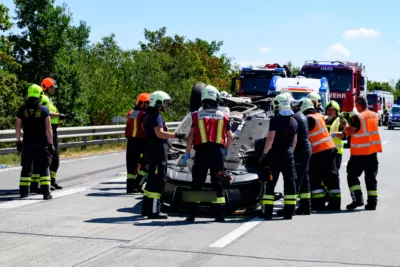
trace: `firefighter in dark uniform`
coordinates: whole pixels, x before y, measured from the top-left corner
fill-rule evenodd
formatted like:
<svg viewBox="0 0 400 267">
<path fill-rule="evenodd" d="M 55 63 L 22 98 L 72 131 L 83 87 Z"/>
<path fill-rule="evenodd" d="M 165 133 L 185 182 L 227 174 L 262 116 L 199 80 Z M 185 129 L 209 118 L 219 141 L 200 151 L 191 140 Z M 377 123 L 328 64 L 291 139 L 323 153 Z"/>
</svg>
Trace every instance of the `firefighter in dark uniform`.
<svg viewBox="0 0 400 267">
<path fill-rule="evenodd" d="M 193 125 L 187 143 L 186 153 L 184 161 L 190 158 L 190 151 L 192 147 L 196 151 L 194 161 L 192 172 L 192 191 L 201 191 L 207 177 L 208 169 L 210 171 L 212 190 L 216 192 L 216 198 L 212 203 L 214 207 L 215 215 L 215 221 L 222 222 L 225 220 L 225 197 L 222 183 L 224 168 L 224 159 L 232 142 L 232 133 L 228 117 L 224 112 L 218 110 L 218 105 L 220 98 L 220 93 L 214 86 L 208 85 L 202 89 L 201 99 L 203 109 L 192 113 L 192 119 Z M 186 221 L 190 222 L 194 222 L 198 207 L 198 202 L 191 202 L 189 205 L 189 213 Z"/>
<path fill-rule="evenodd" d="M 296 174 L 293 151 L 296 149 L 298 125 L 296 121 L 292 116 L 293 112 L 290 105 L 290 99 L 286 94 L 282 94 L 275 97 L 272 102 L 273 108 L 275 112 L 275 116 L 270 119 L 269 130 L 265 146 L 259 164 L 261 168 L 266 168 L 266 171 L 261 172 L 260 175 L 264 181 L 264 193 L 262 201 L 262 215 L 265 220 L 272 219 L 273 210 L 275 197 L 274 190 L 281 172 L 284 180 L 284 204 L 283 215 L 284 219 L 292 219 L 295 209 L 297 200 L 296 191 Z"/>
<path fill-rule="evenodd" d="M 301 107 L 300 102 L 293 102 L 292 108 L 295 113 L 293 117 L 297 121 L 298 125 L 297 142 L 294 152 L 294 156 L 296 172 L 297 176 L 296 185 L 297 194 L 300 199 L 298 208 L 296 211 L 296 215 L 311 215 L 311 194 L 309 176 L 309 163 L 312 153 L 311 144 L 309 140 L 309 133 L 308 122 L 306 117 L 300 110 Z"/>
<path fill-rule="evenodd" d="M 51 124 L 53 132 L 53 137 L 54 151 L 51 156 L 50 172 L 51 182 L 51 190 L 58 190 L 63 188 L 56 183 L 56 178 L 59 167 L 60 160 L 59 157 L 58 136 L 57 131 L 59 125 L 61 121 L 65 120 L 65 115 L 60 113 L 49 96 L 54 96 L 55 91 L 58 87 L 56 81 L 51 78 L 44 78 L 41 84 L 41 87 L 44 92 L 42 99 L 42 105 L 46 105 L 50 111 L 51 120 Z M 33 166 L 33 171 L 32 182 L 36 182 L 39 176 L 36 170 L 35 162 Z M 36 184 L 32 184 L 32 190 L 36 190 Z"/>
<path fill-rule="evenodd" d="M 339 179 L 335 161 L 337 150 L 330 134 L 329 133 L 325 123 L 324 117 L 320 114 L 316 112 L 312 101 L 308 98 L 302 99 L 301 109 L 307 118 L 309 129 L 309 137 L 312 148 L 312 155 L 310 161 L 310 173 L 311 195 L 312 210 L 321 210 L 325 209 L 334 210 L 340 210 L 341 203 L 341 199 Z M 325 206 L 325 190 L 323 189 L 322 182 L 329 189 L 329 202 L 326 208 Z"/>
<path fill-rule="evenodd" d="M 162 91 L 156 91 L 151 94 L 149 101 L 149 106 L 145 122 L 145 134 L 146 138 L 145 153 L 146 162 L 148 163 L 148 179 L 145 188 L 143 200 L 143 206 L 149 219 L 164 219 L 168 218 L 168 215 L 160 212 L 161 204 L 160 200 L 165 184 L 165 179 L 167 168 L 168 139 L 176 138 L 181 139 L 185 136 L 185 134 L 169 133 L 160 111 L 164 112 L 169 105 L 172 98 L 166 93 Z"/>
<path fill-rule="evenodd" d="M 22 153 L 21 158 L 21 165 L 22 167 L 20 181 L 20 194 L 21 198 L 29 197 L 33 160 L 35 159 L 39 175 L 41 190 L 42 195 L 43 193 L 43 199 L 47 200 L 52 198 L 50 191 L 50 186 L 51 182 L 49 174 L 49 156 L 54 152 L 52 131 L 49 111 L 47 107 L 40 105 L 42 94 L 43 96 L 43 91 L 41 87 L 37 85 L 31 85 L 28 89 L 28 98 L 24 106 L 21 107 L 18 111 L 16 121 L 16 128 L 17 150 Z M 21 141 L 21 129 L 23 129 L 24 135 L 23 144 Z"/>
<path fill-rule="evenodd" d="M 126 156 L 127 176 L 126 187 L 127 193 L 133 193 L 141 190 L 139 187 L 143 179 L 147 179 L 148 175 L 144 155 L 145 141 L 144 122 L 146 115 L 146 111 L 148 107 L 150 94 L 146 93 L 142 93 L 137 97 L 136 106 L 131 111 L 126 114 L 126 122 L 125 136 L 127 139 Z"/>
<path fill-rule="evenodd" d="M 378 197 L 377 186 L 378 160 L 377 153 L 382 153 L 382 146 L 378 126 L 378 118 L 376 113 L 368 110 L 368 106 L 367 99 L 363 97 L 357 97 L 355 104 L 358 112 L 353 118 L 352 122 L 346 127 L 342 133 L 336 133 L 337 136 L 342 137 L 351 136 L 350 151 L 351 155 L 347 165 L 347 178 L 353 201 L 351 204 L 347 205 L 347 209 L 351 210 L 364 205 L 363 195 L 361 189 L 359 178 L 364 171 L 368 198 L 367 205 L 365 205 L 365 210 L 375 210 L 377 205 Z"/>
</svg>

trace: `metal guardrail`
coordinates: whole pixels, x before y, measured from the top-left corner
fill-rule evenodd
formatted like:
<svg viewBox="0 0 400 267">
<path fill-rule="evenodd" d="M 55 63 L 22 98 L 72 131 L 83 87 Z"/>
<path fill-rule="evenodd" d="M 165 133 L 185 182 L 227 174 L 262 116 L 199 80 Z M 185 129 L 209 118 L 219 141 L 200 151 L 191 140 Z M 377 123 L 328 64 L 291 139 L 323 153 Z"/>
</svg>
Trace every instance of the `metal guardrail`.
<svg viewBox="0 0 400 267">
<path fill-rule="evenodd" d="M 125 125 L 105 125 L 105 126 L 71 127 L 60 127 L 57 131 L 59 140 L 63 140 L 59 144 L 59 148 L 80 147 L 113 143 L 125 142 L 126 138 L 122 136 L 125 132 Z M 0 130 L 0 143 L 16 143 L 17 141 L 15 137 L 15 129 L 10 130 Z M 0 149 L 0 155 L 3 154 L 16 153 L 17 151 L 15 147 L 10 148 L 6 148 Z M 180 122 L 168 122 L 167 126 L 169 130 L 175 130 Z M 87 137 L 93 137 L 98 135 L 99 139 L 97 140 L 86 140 Z M 77 138 L 81 138 L 81 141 L 76 141 L 68 142 L 67 139 L 75 139 Z M 113 138 L 108 138 L 104 139 L 105 136 L 109 136 Z"/>
</svg>

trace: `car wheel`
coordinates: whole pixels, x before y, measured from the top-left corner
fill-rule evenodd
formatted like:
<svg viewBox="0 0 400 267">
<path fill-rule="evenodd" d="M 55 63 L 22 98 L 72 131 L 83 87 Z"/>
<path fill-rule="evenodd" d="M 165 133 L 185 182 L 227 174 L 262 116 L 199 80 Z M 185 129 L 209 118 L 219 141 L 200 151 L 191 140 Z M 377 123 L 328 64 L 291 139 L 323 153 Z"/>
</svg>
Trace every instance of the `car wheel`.
<svg viewBox="0 0 400 267">
<path fill-rule="evenodd" d="M 193 86 L 190 98 L 190 112 L 192 112 L 196 111 L 202 106 L 201 99 L 201 95 L 202 89 L 207 85 L 202 83 L 201 83 L 197 83 Z"/>
</svg>

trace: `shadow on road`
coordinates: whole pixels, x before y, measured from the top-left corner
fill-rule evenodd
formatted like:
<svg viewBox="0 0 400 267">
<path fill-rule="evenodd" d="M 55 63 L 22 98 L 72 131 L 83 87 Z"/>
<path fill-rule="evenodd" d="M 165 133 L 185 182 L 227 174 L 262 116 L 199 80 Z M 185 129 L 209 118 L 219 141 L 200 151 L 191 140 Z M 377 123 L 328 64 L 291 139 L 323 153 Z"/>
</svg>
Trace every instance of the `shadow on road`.
<svg viewBox="0 0 400 267">
<path fill-rule="evenodd" d="M 126 184 L 126 182 L 101 182 L 103 183 L 99 183 L 102 184 L 108 185 L 113 184 Z"/>
</svg>

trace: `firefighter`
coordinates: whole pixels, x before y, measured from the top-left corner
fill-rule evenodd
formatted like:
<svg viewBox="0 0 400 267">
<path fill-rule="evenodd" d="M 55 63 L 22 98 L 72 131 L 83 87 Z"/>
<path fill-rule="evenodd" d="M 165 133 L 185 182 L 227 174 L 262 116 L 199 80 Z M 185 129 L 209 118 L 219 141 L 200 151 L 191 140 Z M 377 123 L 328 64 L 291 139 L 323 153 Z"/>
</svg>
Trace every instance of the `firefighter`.
<svg viewBox="0 0 400 267">
<path fill-rule="evenodd" d="M 383 125 L 386 126 L 388 125 L 389 109 L 387 107 L 384 111 L 384 120 Z"/>
<path fill-rule="evenodd" d="M 142 205 L 146 212 L 145 213 L 149 219 L 164 219 L 168 218 L 168 215 L 160 212 L 161 204 L 160 200 L 165 184 L 165 179 L 167 168 L 168 139 L 176 138 L 181 139 L 185 136 L 185 134 L 173 133 L 169 133 L 160 111 L 164 113 L 171 101 L 171 97 L 166 93 L 162 91 L 157 91 L 152 93 L 149 99 L 149 107 L 145 122 L 145 135 L 146 139 L 145 150 L 145 158 L 148 165 L 148 179 L 145 187 L 143 201 Z"/>
<path fill-rule="evenodd" d="M 368 110 L 368 106 L 367 99 L 361 96 L 356 99 L 355 103 L 358 113 L 353 118 L 349 126 L 344 129 L 344 132 L 340 132 L 336 133 L 337 136 L 342 137 L 351 136 L 350 151 L 351 155 L 347 165 L 347 178 L 353 201 L 351 204 L 347 205 L 347 209 L 351 210 L 364 205 L 363 195 L 361 189 L 359 178 L 364 171 L 368 198 L 365 208 L 367 210 L 375 210 L 377 205 L 378 198 L 377 187 L 378 160 L 377 153 L 382 152 L 382 146 L 378 126 L 378 121 L 376 113 Z"/>
<path fill-rule="evenodd" d="M 339 104 L 335 101 L 331 100 L 327 105 L 325 109 L 326 116 L 325 117 L 325 121 L 328 129 L 331 134 L 341 131 L 343 131 L 344 127 L 348 123 L 340 117 L 340 108 Z M 337 154 L 335 158 L 336 167 L 338 172 L 339 172 L 341 165 L 342 161 L 342 157 L 344 146 L 344 141 L 336 136 L 333 137 L 333 142 L 334 142 L 337 150 Z"/>
<path fill-rule="evenodd" d="M 42 104 L 48 107 L 50 111 L 51 121 L 51 125 L 53 132 L 53 140 L 54 150 L 51 156 L 50 172 L 51 182 L 51 190 L 58 190 L 63 188 L 56 183 L 56 179 L 57 173 L 59 166 L 60 161 L 59 158 L 59 154 L 58 139 L 57 130 L 60 122 L 65 119 L 65 115 L 59 112 L 58 110 L 51 100 L 50 96 L 54 96 L 55 91 L 58 87 L 56 81 L 51 78 L 45 78 L 40 85 L 44 92 L 42 99 Z M 33 175 L 33 179 L 37 179 L 38 175 L 36 172 L 35 162 L 32 170 L 34 171 Z M 35 183 L 32 187 L 37 185 Z"/>
<path fill-rule="evenodd" d="M 145 139 L 144 126 L 144 122 L 146 115 L 146 111 L 148 107 L 150 94 L 146 93 L 141 93 L 138 97 L 134 108 L 126 114 L 126 120 L 127 120 L 125 132 L 125 137 L 127 138 L 126 159 L 127 172 L 126 191 L 128 193 L 133 193 L 139 191 L 139 187 L 142 179 L 146 179 L 148 175 L 144 158 Z"/>
<path fill-rule="evenodd" d="M 192 119 L 193 125 L 187 142 L 186 153 L 184 161 L 189 159 L 192 146 L 196 152 L 192 172 L 192 191 L 201 191 L 207 177 L 208 169 L 210 171 L 212 190 L 216 192 L 216 198 L 212 203 L 214 207 L 215 215 L 215 221 L 222 222 L 225 220 L 225 196 L 221 181 L 223 179 L 224 167 L 224 159 L 231 145 L 233 136 L 228 117 L 225 113 L 218 109 L 218 104 L 220 100 L 220 93 L 214 86 L 208 85 L 202 91 L 201 97 L 202 109 L 192 113 Z M 186 219 L 189 222 L 194 222 L 198 207 L 198 202 L 191 202 L 189 205 L 189 213 Z"/>
<path fill-rule="evenodd" d="M 310 177 L 312 210 L 320 210 L 324 209 L 335 210 L 340 210 L 341 202 L 341 197 L 338 173 L 336 168 L 335 159 L 337 152 L 337 150 L 330 134 L 329 133 L 323 116 L 315 111 L 315 108 L 312 102 L 308 97 L 302 100 L 301 110 L 307 118 L 309 129 L 309 138 L 311 143 L 312 151 L 309 168 L 310 170 Z M 322 185 L 322 181 L 329 190 L 329 202 L 326 208 L 325 206 L 325 192 Z"/>
<path fill-rule="evenodd" d="M 312 101 L 314 108 L 318 113 L 320 113 L 324 111 L 323 107 L 322 109 L 321 97 L 318 93 L 314 92 L 312 92 L 308 94 L 307 97 L 308 98 Z"/>
<path fill-rule="evenodd" d="M 49 156 L 54 152 L 52 130 L 50 118 L 50 114 L 48 108 L 40 104 L 43 91 L 41 87 L 35 84 L 28 87 L 28 98 L 25 104 L 18 111 L 16 121 L 16 129 L 17 149 L 21 154 L 21 165 L 22 167 L 20 181 L 20 197 L 24 198 L 29 196 L 33 161 L 35 159 L 38 171 L 41 188 L 41 192 L 43 195 L 43 199 L 47 200 L 52 198 L 50 190 L 49 162 Z M 24 132 L 24 139 L 23 144 L 21 141 L 21 128 Z"/>
<path fill-rule="evenodd" d="M 290 106 L 290 100 L 287 95 L 282 94 L 275 97 L 272 102 L 273 108 L 275 115 L 271 118 L 269 126 L 269 131 L 263 153 L 259 161 L 259 166 L 267 170 L 260 173 L 264 182 L 264 193 L 262 201 L 262 215 L 265 220 L 270 220 L 272 217 L 275 197 L 274 190 L 280 174 L 283 173 L 284 185 L 284 206 L 283 215 L 284 219 L 292 219 L 295 209 L 297 200 L 296 191 L 296 173 L 293 152 L 296 146 L 298 126 L 297 121 L 292 117 L 293 113 Z"/>
<path fill-rule="evenodd" d="M 311 194 L 309 176 L 309 163 L 311 156 L 312 152 L 311 145 L 309 138 L 309 131 L 308 122 L 306 117 L 301 111 L 301 104 L 304 102 L 302 101 L 292 103 L 292 108 L 295 113 L 294 118 L 298 124 L 297 144 L 294 152 L 294 156 L 296 172 L 297 176 L 296 185 L 296 191 L 300 198 L 299 205 L 298 209 L 296 211 L 296 215 L 311 215 Z"/>
</svg>

